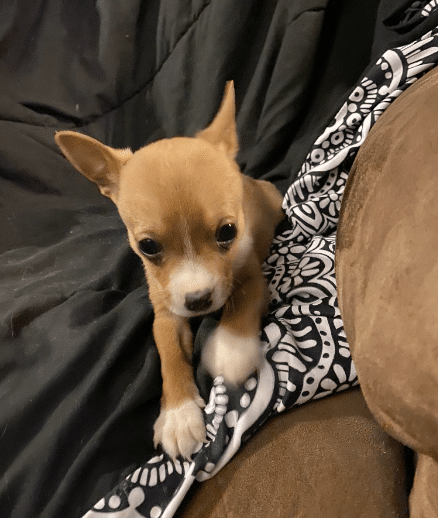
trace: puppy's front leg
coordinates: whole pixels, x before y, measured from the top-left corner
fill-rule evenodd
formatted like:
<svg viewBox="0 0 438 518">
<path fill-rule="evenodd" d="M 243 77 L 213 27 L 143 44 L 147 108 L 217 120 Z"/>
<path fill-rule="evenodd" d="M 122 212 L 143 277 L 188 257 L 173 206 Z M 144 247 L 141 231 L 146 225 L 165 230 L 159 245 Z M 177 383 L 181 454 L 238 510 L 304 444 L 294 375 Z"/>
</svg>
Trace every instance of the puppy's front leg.
<svg viewBox="0 0 438 518">
<path fill-rule="evenodd" d="M 188 322 L 183 318 L 163 312 L 155 315 L 154 326 L 154 336 L 160 356 L 163 385 L 160 414 L 154 426 L 154 442 L 156 447 L 160 442 L 165 450 L 174 460 L 179 454 L 189 459 L 198 443 L 205 440 L 205 428 L 202 410 L 204 403 L 195 384 L 191 365 L 192 335 Z"/>
<path fill-rule="evenodd" d="M 236 288 L 224 308 L 222 317 L 219 325 L 205 345 L 203 350 L 202 359 L 203 364 L 213 377 L 222 375 L 227 382 L 237 385 L 242 383 L 260 366 L 262 359 L 262 353 L 260 339 L 261 318 L 267 306 L 267 287 L 259 264 L 254 260 L 253 264 L 247 266 L 236 281 Z"/>
</svg>

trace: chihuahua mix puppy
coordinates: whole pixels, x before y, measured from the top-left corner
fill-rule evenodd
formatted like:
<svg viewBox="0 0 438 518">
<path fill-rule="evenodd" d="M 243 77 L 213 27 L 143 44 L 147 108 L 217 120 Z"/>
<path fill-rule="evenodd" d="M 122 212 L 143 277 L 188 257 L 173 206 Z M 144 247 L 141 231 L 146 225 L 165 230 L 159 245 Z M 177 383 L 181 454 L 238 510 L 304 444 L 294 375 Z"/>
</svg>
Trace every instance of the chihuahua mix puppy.
<svg viewBox="0 0 438 518">
<path fill-rule="evenodd" d="M 188 319 L 223 308 L 220 323 L 203 348 L 201 362 L 213 377 L 220 375 L 229 383 L 240 384 L 259 367 L 262 356 L 259 335 L 262 315 L 268 303 L 267 289 L 261 266 L 269 251 L 275 228 L 283 218 L 281 195 L 271 183 L 252 179 L 242 174 L 235 160 L 238 149 L 235 119 L 234 85 L 229 82 L 220 108 L 212 123 L 193 137 L 177 137 L 154 142 L 132 153 L 130 149 L 113 149 L 87 136 L 71 131 L 59 131 L 54 138 L 65 156 L 76 169 L 99 187 L 100 191 L 114 202 L 126 227 L 131 247 L 143 262 L 151 301 L 154 309 L 153 334 L 160 355 L 163 385 L 160 414 L 154 426 L 154 440 L 174 459 L 178 454 L 188 459 L 199 443 L 205 440 L 205 429 L 202 410 L 204 403 L 195 384 L 191 363 L 192 337 Z"/>
</svg>

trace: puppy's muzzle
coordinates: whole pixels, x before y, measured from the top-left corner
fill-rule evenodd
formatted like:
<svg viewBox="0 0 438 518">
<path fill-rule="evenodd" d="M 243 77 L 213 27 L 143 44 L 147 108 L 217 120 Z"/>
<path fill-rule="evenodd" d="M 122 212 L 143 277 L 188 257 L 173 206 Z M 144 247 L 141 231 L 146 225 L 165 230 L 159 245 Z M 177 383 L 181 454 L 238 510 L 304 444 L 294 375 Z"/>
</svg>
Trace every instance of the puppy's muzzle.
<svg viewBox="0 0 438 518">
<path fill-rule="evenodd" d="M 199 312 L 207 310 L 212 304 L 212 291 L 209 289 L 205 289 L 203 290 L 199 290 L 185 294 L 185 308 L 190 311 L 195 312 Z"/>
</svg>

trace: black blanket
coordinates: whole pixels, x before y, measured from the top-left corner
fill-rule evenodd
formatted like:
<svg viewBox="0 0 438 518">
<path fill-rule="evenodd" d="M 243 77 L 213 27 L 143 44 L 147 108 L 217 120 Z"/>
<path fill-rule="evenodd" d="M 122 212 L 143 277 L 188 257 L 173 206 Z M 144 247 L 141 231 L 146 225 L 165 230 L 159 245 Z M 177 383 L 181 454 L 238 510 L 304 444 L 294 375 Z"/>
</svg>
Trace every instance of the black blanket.
<svg viewBox="0 0 438 518">
<path fill-rule="evenodd" d="M 388 48 L 412 42 L 437 26 L 435 2 L 328 0 L 251 1 L 211 0 L 188 1 L 126 0 L 110 3 L 99 0 L 26 2 L 18 0 L 3 4 L 0 20 L 0 194 L 1 206 L 0 283 L 0 514 L 16 518 L 79 517 L 98 502 L 95 511 L 116 510 L 131 505 L 160 515 L 176 488 L 159 482 L 193 469 L 187 463 L 170 467 L 152 445 L 152 425 L 158 413 L 161 384 L 159 358 L 151 335 L 152 313 L 140 263 L 127 244 L 126 233 L 114 206 L 64 160 L 52 140 L 56 129 L 76 129 L 113 146 L 136 148 L 164 136 L 191 135 L 208 124 L 219 104 L 226 79 L 235 79 L 237 103 L 237 120 L 240 143 L 239 163 L 246 174 L 271 180 L 287 195 L 285 208 L 292 204 L 290 189 L 314 143 L 351 93 L 366 69 Z M 276 411 L 357 383 L 341 329 L 329 323 L 339 361 L 330 365 L 335 383 L 328 375 L 313 393 L 305 390 L 305 383 L 312 385 L 311 369 L 317 369 L 322 353 L 292 367 L 301 374 L 299 391 L 284 380 L 284 390 L 297 395 L 293 401 L 276 401 Z M 210 440 L 223 445 L 201 461 L 205 477 L 228 459 L 222 453 L 232 435 L 216 439 L 224 400 L 220 380 L 211 381 L 199 373 L 197 378 L 203 397 L 210 402 Z M 295 239 L 290 228 L 284 228 L 266 268 L 273 290 L 287 295 L 290 283 L 300 285 L 300 278 L 281 266 L 282 238 Z M 252 378 L 241 391 L 227 395 L 227 402 L 237 413 L 228 412 L 227 430 L 233 428 L 256 397 L 258 381 Z M 141 501 L 143 493 L 131 491 L 124 501 L 120 491 L 101 501 L 118 484 L 139 484 L 144 476 L 144 485 L 158 487 L 154 494 L 161 506 Z M 277 308 L 266 322 L 263 333 L 267 354 L 279 336 L 276 326 L 283 317 L 274 298 Z M 259 416 L 244 422 L 244 432 L 227 451 L 232 452 L 263 423 Z M 214 322 L 206 319 L 193 323 L 198 350 Z M 295 330 L 295 338 L 306 350 L 306 326 Z M 340 191 L 326 211 L 339 210 Z M 335 307 L 335 284 L 325 297 Z M 312 273 L 312 261 L 301 264 L 300 271 Z M 147 461 L 158 468 L 141 469 Z M 326 243 L 333 254 L 334 238 Z M 335 310 L 326 319 L 338 317 Z"/>
</svg>

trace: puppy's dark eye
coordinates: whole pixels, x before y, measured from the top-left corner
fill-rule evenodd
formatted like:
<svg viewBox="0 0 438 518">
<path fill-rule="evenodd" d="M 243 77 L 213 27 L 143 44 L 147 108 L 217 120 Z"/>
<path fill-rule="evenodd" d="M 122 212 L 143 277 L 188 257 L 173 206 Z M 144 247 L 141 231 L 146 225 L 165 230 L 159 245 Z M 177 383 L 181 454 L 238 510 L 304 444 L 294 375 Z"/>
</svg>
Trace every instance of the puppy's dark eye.
<svg viewBox="0 0 438 518">
<path fill-rule="evenodd" d="M 236 237 L 237 233 L 237 229 L 234 223 L 226 223 L 218 228 L 216 232 L 216 240 L 218 244 L 221 248 L 226 249 L 230 246 Z"/>
<path fill-rule="evenodd" d="M 156 258 L 157 255 L 161 253 L 162 247 L 159 242 L 156 241 L 150 238 L 148 238 L 141 240 L 138 244 L 138 246 L 142 254 L 150 258 Z"/>
</svg>

